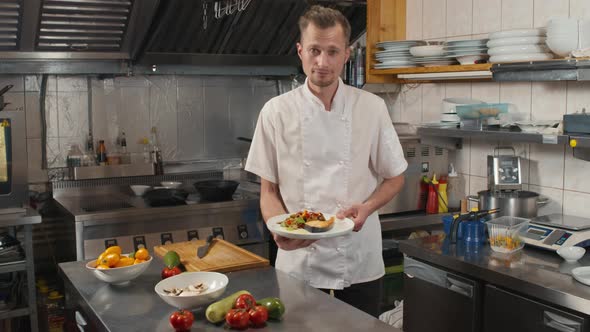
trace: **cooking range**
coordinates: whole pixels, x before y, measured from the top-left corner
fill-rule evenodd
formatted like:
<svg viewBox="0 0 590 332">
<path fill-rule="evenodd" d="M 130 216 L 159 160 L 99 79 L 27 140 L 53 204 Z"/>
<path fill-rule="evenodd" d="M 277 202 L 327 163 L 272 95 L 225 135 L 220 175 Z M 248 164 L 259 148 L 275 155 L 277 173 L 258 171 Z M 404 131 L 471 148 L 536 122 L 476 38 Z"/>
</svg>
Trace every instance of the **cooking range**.
<svg viewBox="0 0 590 332">
<path fill-rule="evenodd" d="M 240 185 L 230 200 L 218 202 L 203 201 L 199 194 L 191 187 L 196 178 L 174 179 L 183 182 L 183 186 L 189 193 L 184 205 L 152 207 L 141 197 L 133 196 L 125 183 L 131 179 L 122 178 L 94 181 L 65 181 L 61 183 L 54 183 L 54 197 L 69 213 L 75 229 L 76 239 L 76 256 L 78 261 L 97 257 L 107 247 L 115 244 L 121 246 L 124 252 L 129 252 L 143 246 L 151 249 L 157 245 L 199 239 L 205 239 L 210 235 L 226 240 L 264 257 L 268 257 L 268 239 L 259 210 L 259 197 L 257 193 L 244 190 Z"/>
</svg>

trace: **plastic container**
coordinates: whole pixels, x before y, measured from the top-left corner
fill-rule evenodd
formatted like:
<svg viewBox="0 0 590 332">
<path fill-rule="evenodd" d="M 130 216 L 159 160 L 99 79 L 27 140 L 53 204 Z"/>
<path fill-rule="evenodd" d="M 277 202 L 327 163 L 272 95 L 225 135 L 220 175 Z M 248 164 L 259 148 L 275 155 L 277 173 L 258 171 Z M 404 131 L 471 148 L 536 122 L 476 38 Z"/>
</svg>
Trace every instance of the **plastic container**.
<svg viewBox="0 0 590 332">
<path fill-rule="evenodd" d="M 480 221 L 469 221 L 463 223 L 463 240 L 468 244 L 475 244 L 477 245 L 485 243 L 485 227 L 484 223 L 481 219 Z"/>
<path fill-rule="evenodd" d="M 508 216 L 503 216 L 486 222 L 488 229 L 488 233 L 491 249 L 497 252 L 504 253 L 511 253 L 519 250 L 523 248 L 525 243 L 520 234 L 523 230 L 528 228 L 530 220 L 525 218 L 512 217 Z"/>
<path fill-rule="evenodd" d="M 447 177 L 445 176 L 441 176 L 438 186 L 438 213 L 445 213 L 449 211 L 448 208 L 447 186 Z"/>
<path fill-rule="evenodd" d="M 463 120 L 479 120 L 489 118 L 493 118 L 498 116 L 503 113 L 508 113 L 508 103 L 481 103 L 483 104 L 461 105 L 456 105 L 457 115 Z"/>
</svg>

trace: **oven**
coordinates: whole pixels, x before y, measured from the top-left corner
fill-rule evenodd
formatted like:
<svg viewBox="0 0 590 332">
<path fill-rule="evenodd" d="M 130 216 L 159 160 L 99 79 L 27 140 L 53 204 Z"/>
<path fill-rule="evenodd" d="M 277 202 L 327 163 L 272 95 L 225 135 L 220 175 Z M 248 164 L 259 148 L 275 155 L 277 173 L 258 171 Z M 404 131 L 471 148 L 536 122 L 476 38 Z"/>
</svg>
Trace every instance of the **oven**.
<svg viewBox="0 0 590 332">
<path fill-rule="evenodd" d="M 24 211 L 23 206 L 26 201 L 28 184 L 27 177 L 27 157 L 26 140 L 25 115 L 23 111 L 1 111 L 0 116 L 0 213 L 4 212 L 9 213 Z"/>
</svg>

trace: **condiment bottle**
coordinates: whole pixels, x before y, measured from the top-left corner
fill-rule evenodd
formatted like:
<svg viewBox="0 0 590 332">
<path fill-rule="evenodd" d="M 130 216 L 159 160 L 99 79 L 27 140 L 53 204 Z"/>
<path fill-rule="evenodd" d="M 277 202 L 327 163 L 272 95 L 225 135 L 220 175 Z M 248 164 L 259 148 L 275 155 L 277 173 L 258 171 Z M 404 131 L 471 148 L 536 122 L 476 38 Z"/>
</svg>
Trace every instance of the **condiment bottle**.
<svg viewBox="0 0 590 332">
<path fill-rule="evenodd" d="M 438 189 L 438 181 L 436 180 L 436 176 L 434 173 L 432 181 L 430 181 L 430 184 L 428 190 L 428 195 L 426 207 L 426 213 L 431 214 L 437 214 L 438 212 L 438 197 L 437 193 Z"/>
<path fill-rule="evenodd" d="M 450 164 L 450 170 L 448 176 L 447 185 L 448 207 L 449 211 L 458 211 L 461 206 L 461 200 L 465 195 L 465 187 L 463 182 L 463 178 L 458 175 L 454 168 L 453 164 Z"/>
<path fill-rule="evenodd" d="M 155 173 L 156 175 L 160 175 L 164 174 L 163 167 L 163 162 L 161 152 L 157 142 L 157 132 L 156 127 L 152 127 L 151 132 L 152 130 L 152 153 L 151 151 L 152 158 L 151 158 L 154 165 Z"/>
<path fill-rule="evenodd" d="M 438 186 L 438 213 L 444 213 L 448 212 L 448 208 L 447 187 L 447 177 L 445 176 L 441 176 Z"/>
<path fill-rule="evenodd" d="M 100 140 L 99 143 L 97 157 L 98 164 L 102 166 L 107 164 L 107 156 L 106 147 L 104 141 L 105 140 Z"/>
</svg>

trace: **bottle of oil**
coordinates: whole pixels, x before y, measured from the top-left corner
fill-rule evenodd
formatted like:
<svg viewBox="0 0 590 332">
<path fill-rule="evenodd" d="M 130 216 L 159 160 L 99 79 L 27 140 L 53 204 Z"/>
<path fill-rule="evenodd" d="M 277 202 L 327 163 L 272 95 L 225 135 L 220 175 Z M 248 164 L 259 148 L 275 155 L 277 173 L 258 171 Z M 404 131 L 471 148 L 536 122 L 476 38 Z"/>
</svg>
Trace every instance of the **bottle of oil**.
<svg viewBox="0 0 590 332">
<path fill-rule="evenodd" d="M 107 164 L 107 154 L 106 147 L 104 141 L 105 140 L 100 140 L 99 143 L 97 155 L 97 161 L 99 165 L 103 166 Z"/>
<path fill-rule="evenodd" d="M 160 175 L 164 174 L 162 157 L 160 149 L 158 145 L 157 138 L 157 131 L 156 127 L 152 127 L 151 132 L 152 140 L 152 144 L 151 159 L 154 164 L 155 173 L 156 175 Z"/>
</svg>

